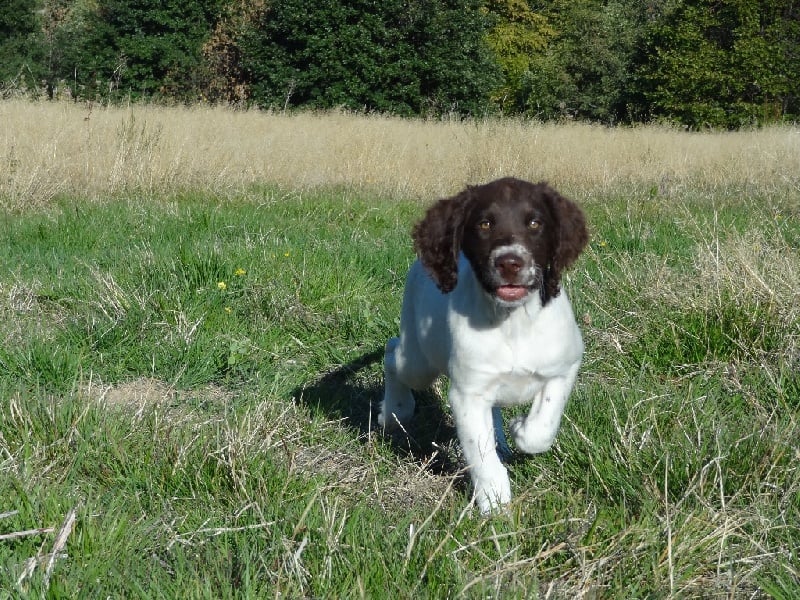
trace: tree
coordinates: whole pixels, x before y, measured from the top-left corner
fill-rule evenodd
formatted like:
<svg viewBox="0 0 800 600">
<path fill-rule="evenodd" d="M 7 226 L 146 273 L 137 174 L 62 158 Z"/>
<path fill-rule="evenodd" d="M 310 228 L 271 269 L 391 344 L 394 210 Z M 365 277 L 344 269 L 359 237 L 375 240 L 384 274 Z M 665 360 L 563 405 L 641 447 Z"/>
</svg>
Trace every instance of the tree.
<svg viewBox="0 0 800 600">
<path fill-rule="evenodd" d="M 38 89 L 45 74 L 41 22 L 36 12 L 37 6 L 36 0 L 2 0 L 0 6 L 0 80 L 6 87 L 28 91 Z"/>
<path fill-rule="evenodd" d="M 317 2 L 310 0 L 277 0 L 270 3 L 255 24 L 240 40 L 242 62 L 250 87 L 252 99 L 258 106 L 282 109 L 295 106 L 326 108 L 342 106 L 350 109 L 383 111 L 404 115 L 449 112 L 480 114 L 487 109 L 489 92 L 496 83 L 498 72 L 484 41 L 486 18 L 479 0 L 454 1 L 450 0 L 368 0 Z"/>
<path fill-rule="evenodd" d="M 611 124 L 630 119 L 628 92 L 631 84 L 637 46 L 641 37 L 644 9 L 643 4 L 637 0 L 557 0 L 534 3 L 534 9 L 544 16 L 555 32 L 543 51 L 535 54 L 521 86 L 524 98 L 520 107 L 525 113 L 545 119 L 562 118 L 593 120 Z"/>
<path fill-rule="evenodd" d="M 639 72 L 642 94 L 649 106 L 651 117 L 674 120 L 695 128 L 712 127 L 732 128 L 773 121 L 787 116 L 799 114 L 798 97 L 800 90 L 800 6 L 778 0 L 692 0 L 673 4 L 648 27 L 647 56 Z"/>
<path fill-rule="evenodd" d="M 203 61 L 203 68 L 207 73 L 207 84 L 204 91 L 206 99 L 212 102 L 221 102 L 234 105 L 243 105 L 248 102 L 250 91 L 247 78 L 242 63 L 242 54 L 239 43 L 244 33 L 252 29 L 265 9 L 265 0 L 230 0 L 223 8 L 214 30 L 204 44 L 202 49 Z"/>
<path fill-rule="evenodd" d="M 550 25 L 546 17 L 533 11 L 526 0 L 490 0 L 487 4 L 488 11 L 494 17 L 494 24 L 487 34 L 487 43 L 499 65 L 503 75 L 502 85 L 492 92 L 492 100 L 499 105 L 504 112 L 510 113 L 517 112 L 524 107 L 523 81 L 530 76 L 536 57 L 545 53 L 548 45 L 554 37 L 556 32 Z"/>
<path fill-rule="evenodd" d="M 60 27 L 57 34 L 58 60 L 54 70 L 59 77 L 74 80 L 78 87 L 74 93 L 86 97 L 159 97 L 182 101 L 196 100 L 200 96 L 201 78 L 201 49 L 212 28 L 219 11 L 220 0 L 100 0 L 77 12 Z"/>
</svg>

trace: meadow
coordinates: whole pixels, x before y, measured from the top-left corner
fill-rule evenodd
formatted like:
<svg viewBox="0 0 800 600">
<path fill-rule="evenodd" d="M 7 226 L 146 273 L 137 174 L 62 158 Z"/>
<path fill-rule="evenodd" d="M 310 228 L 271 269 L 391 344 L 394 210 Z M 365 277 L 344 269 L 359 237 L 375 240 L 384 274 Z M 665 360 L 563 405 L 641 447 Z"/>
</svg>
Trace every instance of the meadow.
<svg viewBox="0 0 800 600">
<path fill-rule="evenodd" d="M 800 594 L 800 428 L 800 131 L 790 126 L 729 133 L 692 133 L 665 127 L 610 129 L 574 122 L 557 125 L 508 120 L 403 120 L 377 115 L 239 112 L 220 108 L 109 107 L 10 101 L 0 103 L 0 543 L 0 598 L 797 598 Z M 584 364 L 553 451 L 533 457 L 516 456 L 510 467 L 515 499 L 506 513 L 483 519 L 469 505 L 469 488 L 443 397 L 446 381 L 420 396 L 417 419 L 405 436 L 387 438 L 373 425 L 382 388 L 382 346 L 397 331 L 404 274 L 414 257 L 408 231 L 432 200 L 505 174 L 547 181 L 585 208 L 593 239 L 565 282 L 587 342 Z"/>
</svg>

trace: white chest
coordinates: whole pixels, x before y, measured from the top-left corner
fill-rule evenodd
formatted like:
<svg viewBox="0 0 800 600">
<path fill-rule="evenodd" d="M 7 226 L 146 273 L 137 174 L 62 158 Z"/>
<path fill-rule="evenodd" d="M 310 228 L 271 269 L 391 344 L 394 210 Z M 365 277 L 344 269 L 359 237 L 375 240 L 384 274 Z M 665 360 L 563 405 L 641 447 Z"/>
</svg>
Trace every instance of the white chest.
<svg viewBox="0 0 800 600">
<path fill-rule="evenodd" d="M 584 346 L 568 300 L 563 293 L 542 309 L 526 312 L 523 306 L 503 320 L 490 326 L 461 318 L 459 314 L 451 315 L 451 331 L 454 338 L 449 370 L 451 378 L 502 405 L 529 402 L 550 378 L 561 376 L 568 372 L 581 360 Z"/>
</svg>

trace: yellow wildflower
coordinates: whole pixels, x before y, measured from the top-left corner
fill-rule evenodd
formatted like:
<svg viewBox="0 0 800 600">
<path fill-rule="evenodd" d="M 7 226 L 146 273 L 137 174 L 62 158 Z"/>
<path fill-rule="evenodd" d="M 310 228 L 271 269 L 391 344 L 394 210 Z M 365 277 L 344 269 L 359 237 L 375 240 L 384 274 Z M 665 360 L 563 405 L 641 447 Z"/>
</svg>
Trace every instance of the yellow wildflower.
<svg viewBox="0 0 800 600">
<path fill-rule="evenodd" d="M 217 284 L 217 288 L 222 291 L 226 290 L 227 286 L 227 284 L 223 281 L 219 281 Z"/>
</svg>

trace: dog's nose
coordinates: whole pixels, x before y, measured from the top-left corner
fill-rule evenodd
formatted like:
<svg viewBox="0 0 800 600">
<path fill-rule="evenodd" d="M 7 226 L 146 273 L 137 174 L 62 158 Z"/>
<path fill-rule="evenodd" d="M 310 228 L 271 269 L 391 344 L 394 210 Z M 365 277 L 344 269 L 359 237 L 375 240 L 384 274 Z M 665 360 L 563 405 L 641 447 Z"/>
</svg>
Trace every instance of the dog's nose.
<svg viewBox="0 0 800 600">
<path fill-rule="evenodd" d="M 503 278 L 508 281 L 514 281 L 523 266 L 523 260 L 518 255 L 510 253 L 506 253 L 496 257 L 494 263 L 496 269 Z"/>
</svg>

